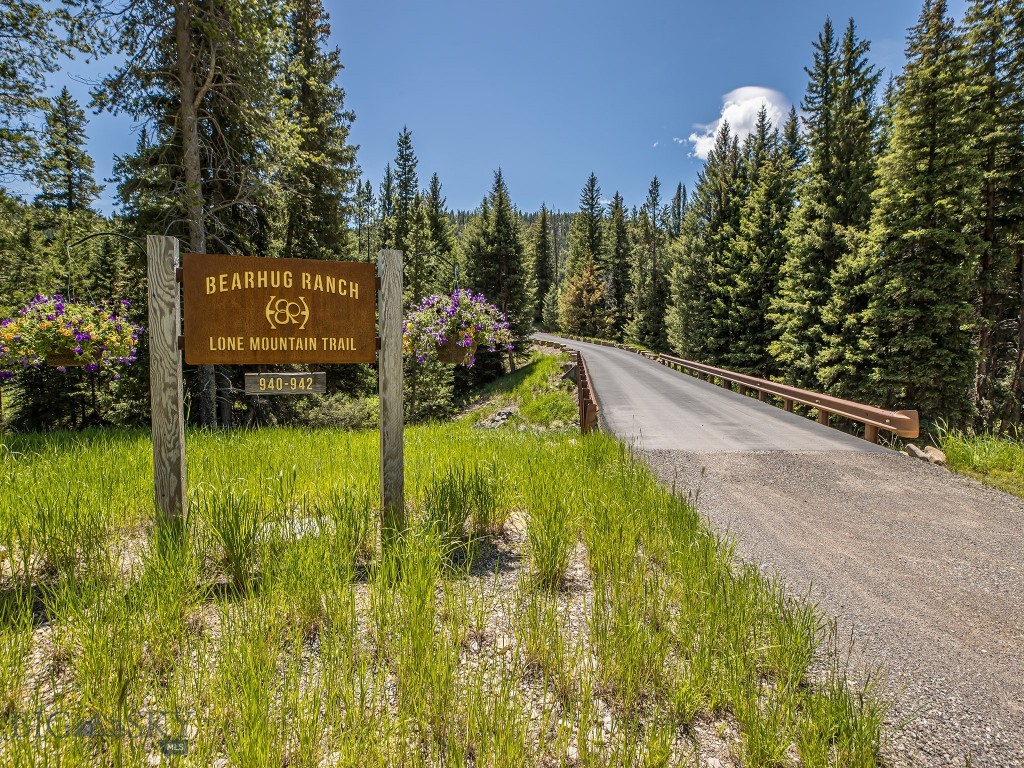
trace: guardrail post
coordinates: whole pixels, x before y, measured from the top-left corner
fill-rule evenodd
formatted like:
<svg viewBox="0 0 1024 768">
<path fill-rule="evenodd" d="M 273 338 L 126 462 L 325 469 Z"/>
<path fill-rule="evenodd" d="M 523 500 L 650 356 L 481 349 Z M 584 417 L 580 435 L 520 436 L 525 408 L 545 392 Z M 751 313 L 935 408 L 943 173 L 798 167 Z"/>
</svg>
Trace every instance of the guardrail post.
<svg viewBox="0 0 1024 768">
<path fill-rule="evenodd" d="M 818 415 L 817 419 L 818 423 L 828 426 L 829 422 L 829 414 L 819 406 L 818 411 Z"/>
<path fill-rule="evenodd" d="M 762 390 L 758 390 L 758 398 L 760 402 L 766 402 L 767 398 L 767 393 Z"/>
<path fill-rule="evenodd" d="M 784 399 L 784 407 L 787 412 L 793 412 L 793 401 L 790 399 Z"/>
<path fill-rule="evenodd" d="M 872 443 L 877 443 L 878 439 L 879 431 L 878 427 L 870 424 L 865 424 L 865 432 L 864 439 Z"/>
</svg>

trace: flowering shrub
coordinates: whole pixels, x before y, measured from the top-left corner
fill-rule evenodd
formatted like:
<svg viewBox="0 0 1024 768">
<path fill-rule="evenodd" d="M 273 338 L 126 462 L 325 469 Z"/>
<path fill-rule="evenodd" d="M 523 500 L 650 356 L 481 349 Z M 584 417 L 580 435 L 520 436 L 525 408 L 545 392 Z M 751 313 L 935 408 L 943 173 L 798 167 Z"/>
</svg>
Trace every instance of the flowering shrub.
<svg viewBox="0 0 1024 768">
<path fill-rule="evenodd" d="M 417 362 L 424 362 L 441 345 L 454 338 L 457 345 L 467 349 L 466 367 L 472 366 L 476 360 L 472 352 L 478 344 L 491 351 L 513 349 L 509 325 L 503 313 L 482 295 L 461 288 L 450 295 L 432 295 L 426 298 L 417 306 L 412 307 L 404 323 L 404 347 L 407 354 L 415 354 Z"/>
<path fill-rule="evenodd" d="M 137 358 L 137 343 L 143 329 L 117 316 L 131 305 L 123 300 L 117 309 L 111 310 L 92 304 L 83 303 L 56 295 L 49 297 L 38 295 L 14 317 L 0 321 L 0 378 L 8 379 L 12 377 L 11 368 L 42 365 L 48 355 L 73 355 L 87 361 L 85 368 L 93 372 L 101 366 L 130 365 Z"/>
</svg>

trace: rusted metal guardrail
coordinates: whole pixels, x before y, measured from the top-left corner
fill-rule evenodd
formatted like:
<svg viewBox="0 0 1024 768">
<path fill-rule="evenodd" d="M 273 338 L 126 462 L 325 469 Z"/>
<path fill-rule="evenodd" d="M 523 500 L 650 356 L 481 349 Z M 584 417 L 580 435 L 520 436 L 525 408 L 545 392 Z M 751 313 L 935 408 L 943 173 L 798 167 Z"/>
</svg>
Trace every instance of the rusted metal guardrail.
<svg viewBox="0 0 1024 768">
<path fill-rule="evenodd" d="M 829 426 L 829 415 L 837 415 L 865 425 L 864 438 L 873 443 L 877 442 L 880 430 L 889 431 L 901 437 L 919 437 L 919 416 L 916 410 L 892 411 L 847 400 L 696 362 L 673 356 L 640 349 L 634 346 L 605 341 L 566 336 L 571 339 L 628 350 L 640 354 L 664 365 L 714 383 L 731 390 L 733 384 L 737 385 L 740 394 L 746 395 L 752 390 L 757 392 L 759 401 L 767 402 L 770 395 L 781 400 L 786 410 L 792 412 L 794 403 L 798 403 L 817 409 L 819 423 Z"/>
<path fill-rule="evenodd" d="M 533 343 L 566 351 L 570 354 L 573 363 L 576 367 L 576 379 L 578 399 L 578 407 L 580 428 L 583 435 L 590 434 L 597 426 L 597 414 L 599 409 L 583 356 L 579 351 L 560 343 L 537 339 L 533 339 Z"/>
</svg>

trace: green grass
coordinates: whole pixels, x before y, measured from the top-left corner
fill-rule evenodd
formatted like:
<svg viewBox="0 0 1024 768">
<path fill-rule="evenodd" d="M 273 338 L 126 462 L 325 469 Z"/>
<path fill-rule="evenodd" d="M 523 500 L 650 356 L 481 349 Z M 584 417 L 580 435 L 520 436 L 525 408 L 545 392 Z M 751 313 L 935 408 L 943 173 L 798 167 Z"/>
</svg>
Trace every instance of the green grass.
<svg viewBox="0 0 1024 768">
<path fill-rule="evenodd" d="M 978 435 L 956 431 L 939 431 L 939 446 L 946 455 L 949 468 L 959 473 L 972 477 L 1001 490 L 1024 497 L 1024 438 L 1018 432 L 1011 435 Z"/>
<path fill-rule="evenodd" d="M 690 504 L 666 491 L 628 451 L 607 436 L 511 429 L 479 430 L 466 421 L 409 428 L 405 437 L 411 529 L 394 552 L 382 556 L 376 548 L 378 435 L 289 429 L 187 435 L 191 514 L 186 526 L 154 526 L 148 435 L 126 431 L 5 437 L 0 466 L 0 765 L 141 765 L 160 751 L 145 728 L 45 739 L 15 727 L 34 711 L 77 722 L 138 723 L 140 713 L 164 712 L 159 730 L 188 738 L 189 755 L 166 764 L 289 765 L 690 765 L 696 723 L 739 729 L 741 738 L 728 747 L 740 765 L 787 765 L 795 752 L 806 765 L 875 765 L 884 711 L 871 690 L 851 690 L 818 611 L 734 560 L 730 542 L 708 531 Z M 556 370 L 557 364 L 539 361 L 512 388 L 523 393 Z M 807 671 L 814 656 L 832 663 L 824 679 Z"/>
<path fill-rule="evenodd" d="M 509 423 L 513 426 L 523 425 L 533 429 L 558 430 L 573 429 L 578 419 L 578 406 L 574 387 L 571 382 L 562 382 L 563 365 L 569 362 L 566 354 L 555 355 L 535 352 L 529 364 L 522 367 L 514 374 L 504 377 L 482 389 L 475 401 L 476 406 L 462 417 L 477 424 L 502 409 L 513 408 L 517 411 Z"/>
</svg>

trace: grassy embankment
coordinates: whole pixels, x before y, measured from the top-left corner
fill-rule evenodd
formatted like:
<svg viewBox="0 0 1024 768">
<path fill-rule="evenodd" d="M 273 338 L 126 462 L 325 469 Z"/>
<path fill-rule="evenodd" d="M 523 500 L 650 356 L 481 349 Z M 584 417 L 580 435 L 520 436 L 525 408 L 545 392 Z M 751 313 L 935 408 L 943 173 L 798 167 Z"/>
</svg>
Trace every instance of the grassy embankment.
<svg viewBox="0 0 1024 768">
<path fill-rule="evenodd" d="M 883 714 L 868 691 L 850 690 L 839 664 L 809 680 L 809 665 L 827 635 L 820 614 L 733 559 L 730 544 L 709 532 L 687 502 L 670 494 L 613 439 L 551 430 L 478 429 L 466 421 L 407 430 L 407 480 L 412 526 L 397 559 L 376 552 L 377 433 L 274 430 L 188 435 L 191 515 L 185 531 L 153 525 L 149 435 L 123 431 L 5 437 L 0 456 L 0 765 L 136 766 L 157 755 L 160 733 L 188 738 L 188 756 L 162 759 L 168 764 L 260 766 L 337 765 L 692 765 L 712 756 L 746 765 L 874 765 Z M 546 400 L 558 360 L 524 370 L 504 398 L 538 404 L 538 424 L 573 411 L 567 391 Z"/>
<path fill-rule="evenodd" d="M 939 434 L 939 446 L 947 456 L 948 465 L 950 469 L 1012 494 L 1024 497 L 1024 440 L 1020 434 L 999 436 L 993 435 L 976 435 L 950 431 L 944 431 Z"/>
</svg>

